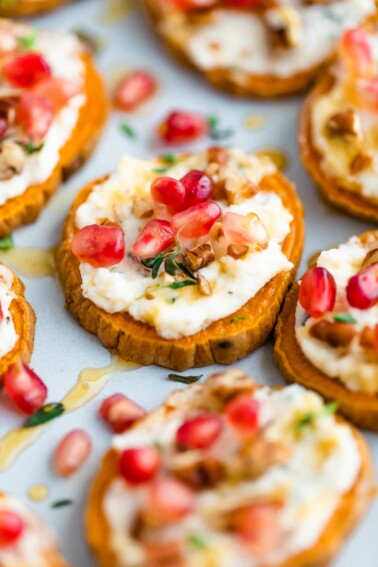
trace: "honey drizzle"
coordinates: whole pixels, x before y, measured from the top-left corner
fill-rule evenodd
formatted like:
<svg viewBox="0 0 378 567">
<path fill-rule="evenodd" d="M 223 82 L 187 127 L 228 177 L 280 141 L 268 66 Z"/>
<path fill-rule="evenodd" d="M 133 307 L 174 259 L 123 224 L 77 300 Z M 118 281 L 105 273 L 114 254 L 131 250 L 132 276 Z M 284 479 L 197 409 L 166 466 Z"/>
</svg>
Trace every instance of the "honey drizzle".
<svg viewBox="0 0 378 567">
<path fill-rule="evenodd" d="M 288 168 L 289 162 L 289 158 L 287 154 L 283 151 L 279 149 L 271 147 L 266 147 L 258 149 L 254 153 L 258 156 L 267 157 L 271 159 L 271 160 L 277 168 L 278 170 L 282 171 Z"/>
<path fill-rule="evenodd" d="M 45 277 L 54 277 L 56 272 L 55 259 L 55 248 L 50 248 L 48 249 L 32 247 L 17 247 L 4 251 L 0 251 L 0 260 L 15 270 L 19 276 L 33 279 Z"/>
</svg>

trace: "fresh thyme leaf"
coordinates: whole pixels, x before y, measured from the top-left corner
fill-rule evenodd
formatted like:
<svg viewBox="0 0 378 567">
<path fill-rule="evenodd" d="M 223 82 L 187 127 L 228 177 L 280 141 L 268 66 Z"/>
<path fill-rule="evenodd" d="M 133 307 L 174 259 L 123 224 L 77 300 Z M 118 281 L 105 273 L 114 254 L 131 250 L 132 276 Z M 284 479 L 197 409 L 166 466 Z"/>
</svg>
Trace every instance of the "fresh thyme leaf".
<svg viewBox="0 0 378 567">
<path fill-rule="evenodd" d="M 158 174 L 163 174 L 167 172 L 170 168 L 171 167 L 164 167 L 160 168 L 154 168 L 152 171 Z"/>
<path fill-rule="evenodd" d="M 188 542 L 189 542 L 191 546 L 201 551 L 208 549 L 208 545 L 205 540 L 201 535 L 197 534 L 192 534 L 188 536 Z"/>
<path fill-rule="evenodd" d="M 164 260 L 164 256 L 162 257 L 157 259 L 154 264 L 152 270 L 152 277 L 153 279 L 157 278 L 159 269 Z"/>
<path fill-rule="evenodd" d="M 14 247 L 14 243 L 12 235 L 6 235 L 8 236 L 0 237 L 0 250 L 9 250 L 13 248 Z"/>
<path fill-rule="evenodd" d="M 44 144 L 43 142 L 38 145 L 35 144 L 35 143 L 31 141 L 23 144 L 22 145 L 23 149 L 27 152 L 25 153 L 32 154 L 41 151 L 44 146 Z"/>
<path fill-rule="evenodd" d="M 222 140 L 228 138 L 234 134 L 234 132 L 231 128 L 223 129 L 219 128 L 219 119 L 214 115 L 208 117 L 209 134 L 212 139 L 217 140 Z"/>
<path fill-rule="evenodd" d="M 188 277 L 193 280 L 197 281 L 195 276 L 194 275 L 184 264 L 177 262 L 177 264 L 181 271 Z"/>
<path fill-rule="evenodd" d="M 173 165 L 176 161 L 176 155 L 172 153 L 167 153 L 169 154 L 165 154 L 159 157 L 163 160 L 168 164 Z"/>
<path fill-rule="evenodd" d="M 230 319 L 230 323 L 232 324 L 238 321 L 243 320 L 247 320 L 247 317 L 243 316 L 235 316 Z"/>
<path fill-rule="evenodd" d="M 210 115 L 208 118 L 208 125 L 211 130 L 217 127 L 219 123 L 219 119 L 214 115 Z"/>
<path fill-rule="evenodd" d="M 337 322 L 348 323 L 353 324 L 357 323 L 357 320 L 349 314 L 347 313 L 336 313 L 334 316 L 334 320 Z"/>
<path fill-rule="evenodd" d="M 194 375 L 184 376 L 186 375 L 172 374 L 172 373 L 168 375 L 168 379 L 173 381 L 180 382 L 186 384 L 192 384 L 197 382 L 201 379 L 203 375 Z"/>
<path fill-rule="evenodd" d="M 176 261 L 176 259 L 180 251 L 179 247 L 177 249 L 166 257 L 164 266 L 166 271 L 169 275 L 175 276 L 180 269 L 179 265 Z"/>
<path fill-rule="evenodd" d="M 166 286 L 165 287 L 172 289 L 178 289 L 189 286 L 197 285 L 197 280 L 181 280 L 183 281 L 173 283 Z"/>
<path fill-rule="evenodd" d="M 159 440 L 155 440 L 153 444 L 155 448 L 159 450 L 159 451 L 163 451 L 164 450 L 164 446 Z"/>
<path fill-rule="evenodd" d="M 18 35 L 17 40 L 21 48 L 26 49 L 33 49 L 35 46 L 36 41 L 37 37 L 36 30 L 32 30 L 29 36 L 19 36 Z"/>
<path fill-rule="evenodd" d="M 41 425 L 50 421 L 60 416 L 64 413 L 65 409 L 64 405 L 61 403 L 50 403 L 40 408 L 30 416 L 26 419 L 23 425 L 24 428 L 29 428 Z"/>
<path fill-rule="evenodd" d="M 58 500 L 52 503 L 51 504 L 51 508 L 55 509 L 65 507 L 73 504 L 73 501 L 69 499 L 61 499 L 63 500 Z"/>
<path fill-rule="evenodd" d="M 97 55 L 101 51 L 103 47 L 103 40 L 91 32 L 87 30 L 83 29 L 76 29 L 72 31 L 76 36 L 82 43 L 86 49 L 90 54 Z"/>
<path fill-rule="evenodd" d="M 122 123 L 120 126 L 121 129 L 123 133 L 129 137 L 130 139 L 136 138 L 136 134 L 134 130 L 130 125 L 126 123 Z"/>
<path fill-rule="evenodd" d="M 295 425 L 297 432 L 302 432 L 305 427 L 312 425 L 315 420 L 324 416 L 332 414 L 336 412 L 339 406 L 338 402 L 331 402 L 326 404 L 325 404 L 319 412 L 310 412 L 304 413 L 296 423 Z"/>
</svg>

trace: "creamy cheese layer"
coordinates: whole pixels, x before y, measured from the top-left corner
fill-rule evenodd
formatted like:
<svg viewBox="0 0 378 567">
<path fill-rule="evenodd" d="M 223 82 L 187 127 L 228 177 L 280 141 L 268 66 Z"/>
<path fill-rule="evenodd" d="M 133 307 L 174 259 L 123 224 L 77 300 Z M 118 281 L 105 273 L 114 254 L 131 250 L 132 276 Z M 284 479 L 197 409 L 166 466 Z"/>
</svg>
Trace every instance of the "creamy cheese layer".
<svg viewBox="0 0 378 567">
<path fill-rule="evenodd" d="M 10 180 L 0 181 L 0 206 L 12 198 L 22 194 L 29 186 L 45 182 L 51 175 L 59 160 L 59 152 L 69 139 L 77 123 L 81 107 L 86 103 L 86 94 L 78 94 L 70 99 L 66 105 L 55 117 L 44 140 L 43 148 L 39 151 L 26 156 L 24 168 L 22 172 L 13 176 Z M 34 50 L 42 54 L 51 68 L 52 76 L 73 80 L 83 85 L 85 68 L 82 59 L 82 48 L 78 39 L 72 35 L 42 30 L 37 33 Z M 25 35 L 25 26 L 23 26 L 23 35 Z M 2 85 L 1 89 L 8 90 Z"/>
<path fill-rule="evenodd" d="M 213 490 L 205 489 L 196 493 L 195 511 L 176 525 L 159 530 L 159 541 L 187 541 L 192 533 L 199 534 L 206 543 L 206 550 L 197 551 L 188 547 L 186 557 L 187 565 L 191 567 L 202 567 L 207 561 L 215 567 L 255 567 L 262 564 L 253 559 L 239 544 L 235 536 L 216 529 L 211 519 L 219 519 L 227 512 L 247 505 L 255 500 L 281 496 L 283 503 L 279 513 L 279 524 L 285 534 L 282 546 L 267 558 L 266 564 L 280 564 L 293 555 L 313 546 L 337 508 L 341 498 L 355 483 L 361 466 L 361 460 L 356 442 L 351 432 L 347 427 L 336 422 L 333 416 L 325 415 L 316 420 L 316 425 L 305 429 L 298 438 L 294 433 L 294 424 L 299 416 L 320 412 L 324 404 L 319 396 L 296 384 L 281 390 L 273 390 L 267 387 L 257 390 L 253 396 L 260 401 L 261 428 L 269 441 L 285 441 L 290 452 L 290 458 L 285 464 L 272 466 L 259 478 L 235 484 L 222 483 Z M 112 482 L 104 501 L 104 511 L 111 528 L 110 544 L 122 567 L 137 567 L 145 561 L 143 545 L 130 534 L 134 513 L 145 499 L 145 488 L 129 489 L 120 478 Z M 128 433 L 115 437 L 113 447 L 119 451 L 129 448 L 148 446 L 157 442 L 164 448 L 168 467 L 170 451 L 174 451 L 176 431 L 183 421 L 194 413 L 192 404 L 195 396 L 200 394 L 202 385 L 192 389 L 182 390 L 176 397 L 168 415 L 152 416 Z M 235 438 L 221 438 L 210 453 L 232 463 Z"/>
<path fill-rule="evenodd" d="M 14 292 L 12 291 L 13 279 L 13 275 L 11 271 L 4 266 L 0 264 L 0 304 L 3 318 L 0 321 L 0 359 L 8 353 L 14 348 L 18 338 L 10 311 L 10 306 L 15 296 Z"/>
<path fill-rule="evenodd" d="M 291 215 L 278 196 L 273 193 L 262 191 L 238 204 L 228 206 L 223 201 L 219 203 L 224 213 L 228 210 L 242 214 L 255 212 L 269 233 L 270 241 L 267 248 L 257 252 L 251 251 L 242 258 L 237 260 L 227 255 L 211 263 L 199 272 L 211 283 L 212 295 L 203 297 L 194 286 L 175 290 L 163 287 L 154 291 L 154 298 L 147 299 L 145 292 L 156 285 L 157 281 L 135 259 L 132 254 L 127 254 L 123 261 L 114 268 L 95 268 L 87 263 L 81 263 L 80 268 L 84 296 L 109 313 L 127 311 L 136 319 L 152 325 L 161 337 L 172 339 L 195 334 L 214 322 L 235 312 L 277 274 L 291 269 L 292 265 L 281 251 L 281 244 L 290 231 Z M 162 165 L 155 160 L 145 162 L 127 157 L 122 159 L 116 172 L 104 183 L 96 186 L 86 201 L 77 211 L 76 224 L 79 229 L 96 222 L 96 219 L 106 217 L 116 221 L 123 227 L 128 252 L 132 249 L 132 245 L 146 221 L 134 217 L 132 210 L 135 197 L 150 199 L 150 187 L 152 180 L 159 175 L 155 170 Z M 230 167 L 238 173 L 242 173 L 256 184 L 265 176 L 275 171 L 273 164 L 267 159 L 249 156 L 237 150 L 231 150 Z M 192 169 L 204 170 L 207 165 L 207 158 L 205 153 L 180 158 L 165 174 L 178 179 Z M 167 276 L 162 284 L 172 283 L 173 278 Z M 196 243 L 187 241 L 189 248 Z"/>
<path fill-rule="evenodd" d="M 206 71 L 218 68 L 227 69 L 234 73 L 235 81 L 240 70 L 255 75 L 273 75 L 279 77 L 287 77 L 312 68 L 322 62 L 332 54 L 344 30 L 357 25 L 375 12 L 376 8 L 374 0 L 341 0 L 328 4 L 305 5 L 301 0 L 287 0 L 281 4 L 297 9 L 302 23 L 302 40 L 298 46 L 274 51 L 269 43 L 267 29 L 261 18 L 254 13 L 234 10 L 213 10 L 210 23 L 189 23 L 183 14 L 180 20 L 176 14 L 171 18 L 165 18 L 161 25 L 162 33 L 184 48 L 188 56 L 197 66 Z"/>
<path fill-rule="evenodd" d="M 298 303 L 296 317 L 296 338 L 303 352 L 313 365 L 328 376 L 339 380 L 350 390 L 376 394 L 378 390 L 378 361 L 369 361 L 364 350 L 357 340 L 353 341 L 346 352 L 344 347 L 333 347 L 327 343 L 319 340 L 310 335 L 309 330 L 315 319 L 306 317 L 305 313 Z M 346 243 L 337 248 L 322 252 L 318 258 L 317 265 L 326 268 L 333 276 L 337 285 L 337 297 L 334 312 L 349 313 L 356 322 L 352 325 L 356 331 L 360 331 L 366 326 L 374 328 L 378 321 L 378 305 L 365 310 L 356 309 L 349 306 L 346 299 L 346 287 L 349 279 L 361 269 L 363 261 L 368 251 L 377 246 L 377 241 L 373 239 L 363 246 L 357 237 L 353 237 Z M 326 317 L 331 321 L 333 317 Z"/>
</svg>

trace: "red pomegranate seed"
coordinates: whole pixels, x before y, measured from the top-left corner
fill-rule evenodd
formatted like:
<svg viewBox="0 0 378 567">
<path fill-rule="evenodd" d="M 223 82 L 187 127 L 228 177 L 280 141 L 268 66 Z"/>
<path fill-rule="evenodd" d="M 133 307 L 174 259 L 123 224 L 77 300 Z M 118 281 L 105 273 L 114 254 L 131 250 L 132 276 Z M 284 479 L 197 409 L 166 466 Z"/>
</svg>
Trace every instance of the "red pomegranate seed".
<svg viewBox="0 0 378 567">
<path fill-rule="evenodd" d="M 27 136 L 35 140 L 42 140 L 47 133 L 52 123 L 54 114 L 51 102 L 45 98 L 37 96 L 31 93 L 25 93 L 21 99 L 17 119 L 20 126 L 24 129 Z"/>
<path fill-rule="evenodd" d="M 133 247 L 133 251 L 137 259 L 146 258 L 150 258 L 159 253 L 164 251 L 174 244 L 175 240 L 175 234 L 171 224 L 169 221 L 158 219 L 151 219 L 144 227 L 142 231 L 134 243 Z"/>
<path fill-rule="evenodd" d="M 212 179 L 208 175 L 201 171 L 197 170 L 191 170 L 180 180 L 185 189 L 185 203 L 184 208 L 188 208 L 197 204 L 211 200 L 213 196 L 213 192 L 214 188 Z"/>
<path fill-rule="evenodd" d="M 368 309 L 374 305 L 375 305 L 378 300 L 378 263 L 374 263 L 360 271 L 355 276 L 351 277 L 347 285 L 346 292 L 347 299 L 350 306 L 363 310 Z"/>
<path fill-rule="evenodd" d="M 117 433 L 121 433 L 130 427 L 134 423 L 146 415 L 146 412 L 143 408 L 121 393 L 116 393 L 105 399 L 102 403 L 99 412 L 101 416 L 110 426 L 113 431 Z"/>
<path fill-rule="evenodd" d="M 318 318 L 328 311 L 332 311 L 335 303 L 336 295 L 336 284 L 332 275 L 327 269 L 320 267 L 314 267 L 307 270 L 302 279 L 299 291 L 299 301 L 302 307 L 312 317 Z"/>
<path fill-rule="evenodd" d="M 259 415 L 260 405 L 258 401 L 248 394 L 238 396 L 237 398 L 228 403 L 225 409 L 225 414 L 230 424 L 239 432 L 248 435 L 254 435 L 257 431 L 259 427 Z"/>
<path fill-rule="evenodd" d="M 207 235 L 216 221 L 221 215 L 221 210 L 218 204 L 212 201 L 198 204 L 176 214 L 172 218 L 172 224 L 175 230 L 180 232 L 180 237 L 191 239 Z"/>
<path fill-rule="evenodd" d="M 202 137 L 207 133 L 208 125 L 206 118 L 198 114 L 180 111 L 173 111 L 158 127 L 158 133 L 161 139 L 167 143 L 176 144 L 191 142 Z"/>
<path fill-rule="evenodd" d="M 218 4 L 220 0 L 169 0 L 170 4 L 177 9 L 183 11 L 188 11 L 198 9 L 202 9 L 212 7 Z"/>
<path fill-rule="evenodd" d="M 152 183 L 151 188 L 151 194 L 156 203 L 158 203 L 169 206 L 173 210 L 180 210 L 184 204 L 185 196 L 185 187 L 180 181 L 166 176 L 156 178 Z"/>
<path fill-rule="evenodd" d="M 47 77 L 51 76 L 51 70 L 47 62 L 40 54 L 34 53 L 26 53 L 11 58 L 6 61 L 3 67 L 3 73 L 5 80 L 15 87 L 29 88 L 37 84 L 41 80 Z"/>
<path fill-rule="evenodd" d="M 117 85 L 114 96 L 114 103 L 117 108 L 124 111 L 130 111 L 135 109 L 140 105 L 153 96 L 157 89 L 157 83 L 154 77 L 149 72 L 141 70 L 135 70 L 122 78 Z"/>
<path fill-rule="evenodd" d="M 124 479 L 129 483 L 135 485 L 143 484 L 149 482 L 155 475 L 159 469 L 161 464 L 161 458 L 158 450 L 154 447 L 145 447 L 141 448 L 126 449 L 122 454 L 120 458 L 120 472 Z"/>
<path fill-rule="evenodd" d="M 257 244 L 264 247 L 269 243 L 269 236 L 265 228 L 260 221 L 258 216 L 252 213 L 245 215 L 243 215 L 236 213 L 229 212 L 224 215 L 223 226 L 224 234 L 227 240 L 234 244 L 241 245 L 246 245 Z"/>
<path fill-rule="evenodd" d="M 153 482 L 149 488 L 148 495 L 148 501 L 149 505 L 148 512 L 151 517 L 159 524 L 170 523 L 180 520 L 192 511 L 194 504 L 194 494 L 188 486 L 179 481 L 174 478 L 168 477 L 158 477 Z"/>
<path fill-rule="evenodd" d="M 3 321 L 4 317 L 1 302 L 0 305 L 0 325 L 2 321 Z"/>
<path fill-rule="evenodd" d="M 279 523 L 279 512 L 280 508 L 277 504 L 273 503 L 256 502 L 233 513 L 233 524 L 241 539 L 255 558 L 263 559 L 277 549 L 283 542 L 283 533 Z"/>
<path fill-rule="evenodd" d="M 5 118 L 0 116 L 0 138 L 3 137 L 6 132 L 8 128 L 8 124 L 6 119 Z"/>
<path fill-rule="evenodd" d="M 33 89 L 33 94 L 37 96 L 49 100 L 53 107 L 55 113 L 65 106 L 69 100 L 81 92 L 81 87 L 78 82 L 67 79 L 56 77 L 48 77 L 37 84 Z"/>
<path fill-rule="evenodd" d="M 22 519 L 15 513 L 10 511 L 4 510 L 0 510 L 0 547 L 6 547 L 14 543 L 21 537 L 24 530 L 24 523 Z"/>
<path fill-rule="evenodd" d="M 367 75 L 371 72 L 374 60 L 369 41 L 369 37 L 366 31 L 361 28 L 346 30 L 340 44 L 340 54 L 345 65 L 352 74 Z"/>
<path fill-rule="evenodd" d="M 182 424 L 177 431 L 176 436 L 177 445 L 181 448 L 190 449 L 205 449 L 211 446 L 219 437 L 223 429 L 223 425 L 221 417 L 216 414 L 202 414 L 187 421 Z"/>
<path fill-rule="evenodd" d="M 94 224 L 85 227 L 76 233 L 72 240 L 71 246 L 73 254 L 82 262 L 86 262 L 97 268 L 102 267 L 109 267 L 119 263 L 124 259 L 126 249 L 123 230 L 116 226 L 101 226 Z"/>
<path fill-rule="evenodd" d="M 5 391 L 9 397 L 24 414 L 31 414 L 42 406 L 46 400 L 48 391 L 46 386 L 38 376 L 27 366 L 19 360 L 8 369 L 3 378 Z"/>
<path fill-rule="evenodd" d="M 92 445 L 91 436 L 83 430 L 77 429 L 71 431 L 61 439 L 55 451 L 53 460 L 55 471 L 61 476 L 66 477 L 70 476 L 80 469 L 89 456 L 92 449 Z"/>
</svg>

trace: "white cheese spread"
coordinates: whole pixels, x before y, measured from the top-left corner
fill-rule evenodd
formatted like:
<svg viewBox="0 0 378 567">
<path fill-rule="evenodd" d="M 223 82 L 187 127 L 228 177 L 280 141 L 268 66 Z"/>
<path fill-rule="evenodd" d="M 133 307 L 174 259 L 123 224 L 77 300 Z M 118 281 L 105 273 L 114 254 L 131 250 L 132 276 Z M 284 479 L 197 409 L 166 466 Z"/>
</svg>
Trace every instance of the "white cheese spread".
<svg viewBox="0 0 378 567">
<path fill-rule="evenodd" d="M 10 307 L 15 295 L 12 290 L 13 280 L 13 273 L 3 265 L 0 264 L 0 304 L 2 315 L 2 320 L 0 316 L 0 359 L 13 350 L 18 338 L 10 311 Z"/>
</svg>

